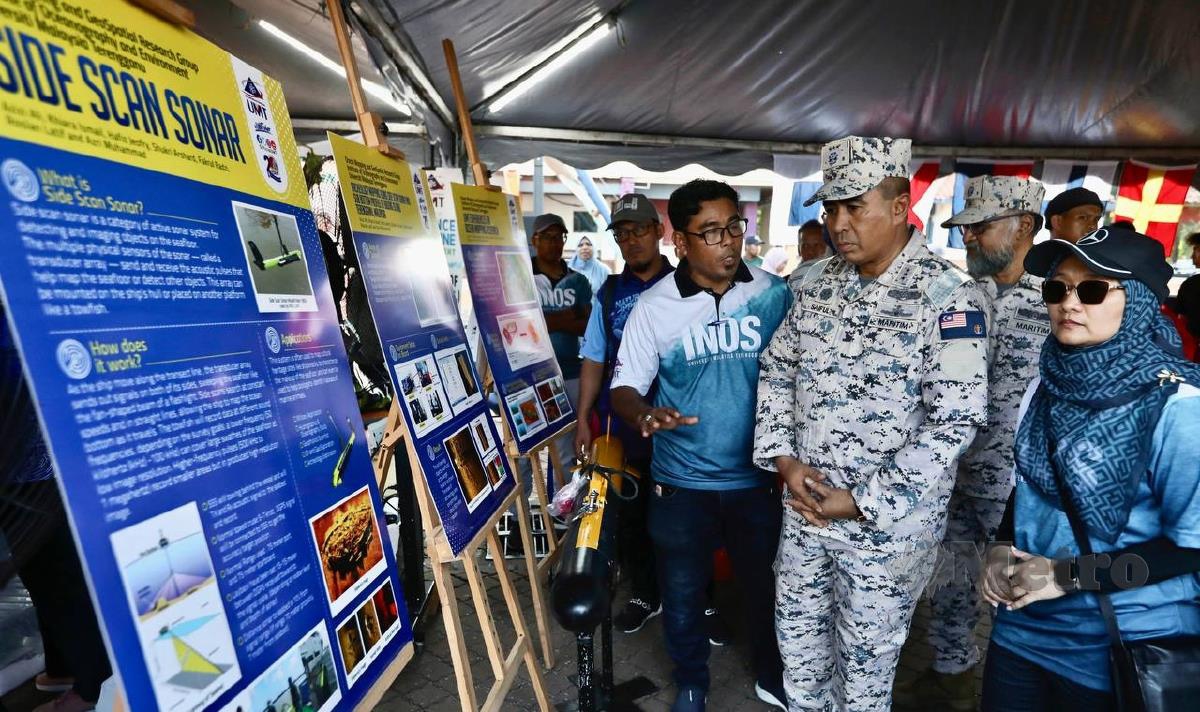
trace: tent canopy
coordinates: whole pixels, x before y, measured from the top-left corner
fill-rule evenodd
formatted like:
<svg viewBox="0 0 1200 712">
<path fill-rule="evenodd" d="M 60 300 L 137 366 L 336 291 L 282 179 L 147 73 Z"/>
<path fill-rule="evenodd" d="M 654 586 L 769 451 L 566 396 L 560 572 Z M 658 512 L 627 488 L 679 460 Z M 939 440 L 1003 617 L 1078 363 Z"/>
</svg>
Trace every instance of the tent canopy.
<svg viewBox="0 0 1200 712">
<path fill-rule="evenodd" d="M 907 136 L 933 154 L 982 152 L 989 155 L 1196 158 L 1200 149 L 1200 4 L 1187 0 L 1066 0 L 1052 3 L 1029 0 L 965 3 L 954 0 L 832 2 L 800 0 L 731 3 L 705 0 L 352 0 L 347 7 L 366 36 L 362 62 L 369 76 L 384 81 L 370 64 L 391 59 L 414 109 L 411 118 L 382 111 L 390 120 L 416 123 L 441 145 L 453 130 L 433 104 L 454 105 L 440 42 L 449 37 L 456 45 L 465 90 L 477 126 L 483 160 L 493 167 L 547 153 L 580 167 L 603 165 L 617 156 L 660 171 L 695 161 L 729 174 L 770 165 L 772 152 L 812 152 L 823 142 L 848 134 Z M 265 41 L 235 41 L 225 29 L 207 27 L 217 12 L 202 11 L 200 30 L 282 81 L 294 117 L 302 119 L 353 119 L 343 81 L 333 73 L 302 68 L 290 49 Z M 332 35 L 318 0 L 232 0 L 250 16 L 267 19 L 336 59 Z M 506 85 L 540 65 L 571 33 L 605 18 L 610 31 L 498 110 L 488 105 Z M 437 98 L 422 97 L 415 76 L 421 74 Z M 613 143 L 627 146 L 614 156 Z"/>
</svg>

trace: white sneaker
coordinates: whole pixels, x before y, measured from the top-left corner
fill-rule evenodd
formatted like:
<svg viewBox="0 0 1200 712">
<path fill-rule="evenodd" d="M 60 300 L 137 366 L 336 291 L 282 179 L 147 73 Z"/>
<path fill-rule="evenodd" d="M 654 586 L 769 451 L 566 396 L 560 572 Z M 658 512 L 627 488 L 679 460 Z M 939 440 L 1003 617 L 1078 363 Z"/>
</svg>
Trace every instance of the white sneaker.
<svg viewBox="0 0 1200 712">
<path fill-rule="evenodd" d="M 787 711 L 787 706 L 776 693 L 769 691 L 756 682 L 755 687 L 755 691 L 758 698 L 765 703 L 783 710 Z"/>
</svg>

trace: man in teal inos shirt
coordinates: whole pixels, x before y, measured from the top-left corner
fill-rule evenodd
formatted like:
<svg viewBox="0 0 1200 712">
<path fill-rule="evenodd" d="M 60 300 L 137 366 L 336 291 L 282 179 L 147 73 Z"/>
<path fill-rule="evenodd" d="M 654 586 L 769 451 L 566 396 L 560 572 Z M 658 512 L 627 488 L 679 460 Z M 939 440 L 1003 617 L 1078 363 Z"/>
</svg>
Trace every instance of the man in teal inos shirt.
<svg viewBox="0 0 1200 712">
<path fill-rule="evenodd" d="M 555 356 L 565 381 L 565 389 L 573 409 L 578 409 L 579 377 L 581 365 L 579 352 L 580 338 L 585 333 L 591 310 L 592 290 L 587 277 L 570 269 L 562 257 L 567 230 L 562 218 L 554 214 L 544 214 L 536 217 L 533 228 L 533 242 L 535 253 L 532 263 L 535 284 Z M 567 432 L 556 441 L 559 456 L 570 461 L 563 464 L 569 467 L 573 461 L 573 435 Z M 527 472 L 529 467 L 526 460 L 521 460 L 523 477 L 528 482 Z"/>
<path fill-rule="evenodd" d="M 783 280 L 744 263 L 740 256 L 747 222 L 738 212 L 738 194 L 726 183 L 697 179 L 673 192 L 667 208 L 681 262 L 675 272 L 641 294 L 626 323 L 612 381 L 612 405 L 617 414 L 654 441 L 648 529 L 655 548 L 667 651 L 675 664 L 676 712 L 704 710 L 709 681 L 708 660 L 710 644 L 705 629 L 706 588 L 712 576 L 712 550 L 723 544 L 729 553 L 742 594 L 745 638 L 752 648 L 757 695 L 765 701 L 783 709 L 782 668 L 773 626 L 774 580 L 772 571 L 783 513 L 775 476 L 756 467 L 751 459 L 759 355 L 787 313 L 792 297 Z M 645 397 L 657 378 L 657 390 L 651 403 Z"/>
</svg>

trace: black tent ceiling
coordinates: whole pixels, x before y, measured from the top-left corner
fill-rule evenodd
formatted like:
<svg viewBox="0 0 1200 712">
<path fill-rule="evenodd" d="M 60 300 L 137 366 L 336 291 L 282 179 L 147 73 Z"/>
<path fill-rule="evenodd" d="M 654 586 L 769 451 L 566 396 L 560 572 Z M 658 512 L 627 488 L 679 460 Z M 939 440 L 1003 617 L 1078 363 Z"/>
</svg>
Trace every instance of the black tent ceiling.
<svg viewBox="0 0 1200 712">
<path fill-rule="evenodd" d="M 849 133 L 906 136 L 933 153 L 983 152 L 992 155 L 1197 156 L 1200 144 L 1200 4 L 1191 0 L 1000 0 L 984 3 L 951 0 L 830 2 L 819 0 L 741 2 L 636 0 L 350 0 L 349 13 L 362 19 L 369 13 L 384 22 L 363 25 L 380 59 L 402 48 L 412 54 L 401 84 L 422 71 L 441 102 L 454 106 L 440 39 L 454 39 L 467 97 L 480 133 L 483 159 L 492 166 L 547 153 L 584 168 L 626 157 L 648 168 L 670 168 L 693 160 L 729 173 L 769 165 L 771 152 L 811 151 L 823 142 Z M 255 57 L 278 49 L 265 44 L 242 48 L 218 35 L 213 38 L 282 79 L 294 117 L 351 118 L 345 90 L 319 89 L 287 66 L 295 57 Z M 487 100 L 545 57 L 546 52 L 575 29 L 605 15 L 614 30 L 501 109 L 493 111 Z M 336 57 L 317 0 L 233 0 L 253 13 L 302 24 Z M 437 111 L 417 99 L 416 114 L 435 136 L 446 128 Z M 554 129 L 531 141 L 528 128 Z"/>
<path fill-rule="evenodd" d="M 345 79 L 295 48 L 263 26 L 264 21 L 278 28 L 315 52 L 335 62 L 339 61 L 334 35 L 321 0 L 181 0 L 196 15 L 196 32 L 281 82 L 297 135 L 305 142 L 322 140 L 328 128 L 347 134 L 354 131 L 354 116 Z M 355 33 L 353 39 L 362 79 L 387 86 L 389 81 L 379 70 L 364 42 L 363 33 Z M 393 124 L 425 123 L 418 105 L 409 114 L 376 99 L 369 99 L 372 108 Z M 393 142 L 412 157 L 425 157 L 427 150 L 426 141 L 421 136 L 399 136 Z M 424 133 L 423 128 L 414 127 L 414 133 Z"/>
</svg>

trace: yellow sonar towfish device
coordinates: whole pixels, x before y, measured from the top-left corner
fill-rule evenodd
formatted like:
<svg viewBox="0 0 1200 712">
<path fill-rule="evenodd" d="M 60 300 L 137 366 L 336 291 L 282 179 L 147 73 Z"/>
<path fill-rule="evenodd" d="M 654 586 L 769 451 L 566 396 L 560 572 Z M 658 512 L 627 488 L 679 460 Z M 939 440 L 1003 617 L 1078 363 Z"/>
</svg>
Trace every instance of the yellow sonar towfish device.
<svg viewBox="0 0 1200 712">
<path fill-rule="evenodd" d="M 577 633 L 584 633 L 595 629 L 610 613 L 614 563 L 616 552 L 616 522 L 621 499 L 636 497 L 640 474 L 625 468 L 622 443 L 610 434 L 594 440 L 591 461 L 580 471 L 591 478 L 576 504 L 576 514 L 563 539 L 564 547 L 551 590 L 553 613 L 562 626 Z"/>
</svg>

